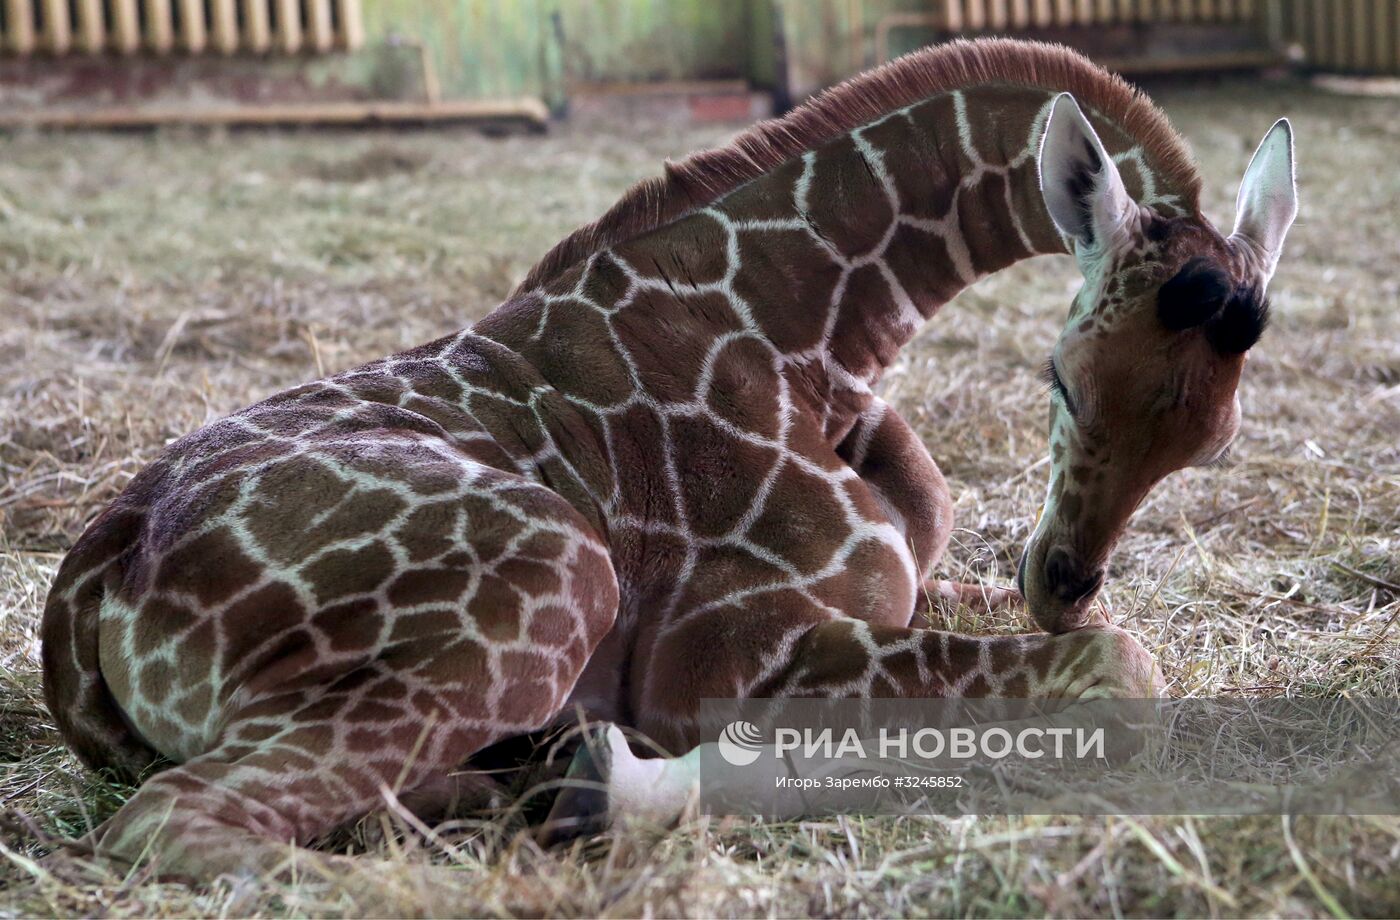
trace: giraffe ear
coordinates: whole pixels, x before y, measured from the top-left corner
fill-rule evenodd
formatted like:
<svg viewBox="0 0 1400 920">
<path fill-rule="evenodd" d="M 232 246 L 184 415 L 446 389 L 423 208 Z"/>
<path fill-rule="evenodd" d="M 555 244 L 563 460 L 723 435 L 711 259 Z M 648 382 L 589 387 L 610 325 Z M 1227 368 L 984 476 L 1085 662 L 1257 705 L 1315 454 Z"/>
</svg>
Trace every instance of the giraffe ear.
<svg viewBox="0 0 1400 920">
<path fill-rule="evenodd" d="M 1126 219 L 1133 203 L 1111 158 L 1074 98 L 1066 92 L 1056 98 L 1049 114 L 1040 149 L 1039 162 L 1041 192 L 1050 215 L 1058 230 L 1081 248 L 1095 249 L 1110 241 Z"/>
<path fill-rule="evenodd" d="M 1284 239 L 1298 212 L 1296 189 L 1292 129 L 1287 119 L 1280 119 L 1265 136 L 1248 165 L 1238 193 L 1236 222 L 1230 242 L 1253 251 L 1260 260 L 1265 283 L 1271 277 L 1279 259 Z"/>
</svg>

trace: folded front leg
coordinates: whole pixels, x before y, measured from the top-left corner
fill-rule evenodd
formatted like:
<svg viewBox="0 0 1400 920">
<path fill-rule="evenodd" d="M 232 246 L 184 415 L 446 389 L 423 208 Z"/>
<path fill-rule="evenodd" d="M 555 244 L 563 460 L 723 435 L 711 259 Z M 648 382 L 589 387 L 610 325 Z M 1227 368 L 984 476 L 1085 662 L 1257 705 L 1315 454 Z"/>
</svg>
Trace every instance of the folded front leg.
<svg viewBox="0 0 1400 920">
<path fill-rule="evenodd" d="M 838 448 L 838 453 L 856 471 L 892 522 L 901 531 L 925 581 L 913 613 L 926 612 L 940 599 L 981 611 L 996 611 L 1020 600 L 1020 594 L 1012 587 L 970 584 L 930 577 L 944 556 L 951 537 L 953 501 L 947 483 L 925 445 L 909 424 L 888 404 L 876 398 Z"/>
<path fill-rule="evenodd" d="M 1056 635 L 1041 634 L 977 637 L 923 629 L 883 627 L 840 618 L 812 627 L 792 648 L 785 670 L 752 696 L 775 698 L 980 698 L 1081 700 L 1154 698 L 1163 695 L 1164 680 L 1149 652 L 1124 629 L 1109 627 Z M 678 821 L 697 794 L 702 747 L 694 746 L 681 758 L 638 759 L 616 726 L 606 726 L 580 751 L 570 775 L 587 794 L 570 793 L 560 797 L 550 818 L 553 827 L 599 829 L 629 818 L 662 825 Z M 692 744 L 708 740 L 694 734 Z"/>
</svg>

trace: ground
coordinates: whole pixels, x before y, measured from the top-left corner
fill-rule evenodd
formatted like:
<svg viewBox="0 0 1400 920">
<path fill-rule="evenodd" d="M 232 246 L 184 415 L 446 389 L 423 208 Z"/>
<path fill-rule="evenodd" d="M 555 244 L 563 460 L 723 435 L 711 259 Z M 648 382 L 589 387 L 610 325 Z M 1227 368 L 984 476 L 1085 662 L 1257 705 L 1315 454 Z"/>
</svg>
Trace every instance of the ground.
<svg viewBox="0 0 1400 920">
<path fill-rule="evenodd" d="M 66 753 L 41 699 L 37 629 L 43 598 L 62 553 L 92 516 L 170 439 L 290 385 L 437 337 L 483 316 L 547 247 L 669 156 L 724 141 L 727 130 L 646 123 L 569 125 L 542 137 L 485 138 L 473 133 L 44 135 L 0 139 L 0 816 L 0 915 L 353 915 L 367 913 L 525 915 L 1395 915 L 1400 912 L 1400 817 L 857 818 L 791 823 L 708 820 L 668 833 L 638 830 L 562 852 L 541 852 L 504 818 L 442 829 L 434 840 L 383 819 L 366 821 L 349 840 L 372 849 L 363 878 L 155 884 L 141 873 L 81 879 L 40 867 L 41 835 L 72 836 L 111 812 L 130 790 L 103 784 Z M 1302 210 L 1273 289 L 1274 321 L 1251 359 L 1242 388 L 1245 422 L 1230 467 L 1178 473 L 1152 494 L 1117 552 L 1103 602 L 1159 656 L 1173 695 L 1399 695 L 1400 679 L 1400 205 L 1400 99 L 1335 97 L 1298 83 L 1236 82 L 1159 86 L 1154 93 L 1196 149 L 1206 180 L 1208 213 L 1228 228 L 1235 189 L 1251 149 L 1277 115 L 1291 116 L 1298 135 Z M 957 497 L 958 530 L 947 567 L 953 575 L 1007 583 L 1045 483 L 1045 395 L 1035 378 L 1078 280 L 1067 258 L 1029 262 L 979 284 L 945 309 L 907 350 L 883 388 L 939 459 Z M 993 619 L 950 609 L 947 627 L 989 632 L 1025 629 L 1015 614 Z"/>
</svg>

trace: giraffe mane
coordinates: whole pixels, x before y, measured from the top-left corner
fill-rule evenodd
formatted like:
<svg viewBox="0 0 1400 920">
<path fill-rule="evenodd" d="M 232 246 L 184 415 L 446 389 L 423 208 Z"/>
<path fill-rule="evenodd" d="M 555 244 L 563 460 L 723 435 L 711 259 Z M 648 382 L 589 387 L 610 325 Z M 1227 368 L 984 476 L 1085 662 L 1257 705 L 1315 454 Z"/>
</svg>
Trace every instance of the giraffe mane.
<svg viewBox="0 0 1400 920">
<path fill-rule="evenodd" d="M 1148 97 L 1120 77 L 1101 68 L 1076 51 L 1057 44 L 996 38 L 951 42 L 916 51 L 832 87 L 783 116 L 755 124 L 723 147 L 694 153 L 677 162 L 666 161 L 664 174 L 635 183 L 601 218 L 580 227 L 553 247 L 516 288 L 517 295 L 540 286 L 595 252 L 660 227 L 709 204 L 805 152 L 884 115 L 942 92 L 988 84 L 1028 85 L 1072 93 L 1079 103 L 1113 122 L 1136 140 L 1162 179 L 1193 212 L 1199 208 L 1200 178 L 1188 146 Z"/>
</svg>

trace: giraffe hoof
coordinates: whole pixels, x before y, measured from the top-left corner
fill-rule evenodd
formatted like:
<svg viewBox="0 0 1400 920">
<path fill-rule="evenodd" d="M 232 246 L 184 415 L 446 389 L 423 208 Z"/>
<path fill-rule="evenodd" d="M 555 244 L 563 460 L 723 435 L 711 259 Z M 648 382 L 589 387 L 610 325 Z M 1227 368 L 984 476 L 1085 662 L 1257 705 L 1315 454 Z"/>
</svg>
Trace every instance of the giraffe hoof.
<svg viewBox="0 0 1400 920">
<path fill-rule="evenodd" d="M 1018 589 L 1007 587 L 1002 587 L 958 582 L 947 580 L 936 580 L 925 583 L 925 590 L 929 595 L 941 597 L 956 604 L 979 610 L 994 612 L 1022 602 L 1022 597 Z"/>
<path fill-rule="evenodd" d="M 627 743 L 616 725 L 592 727 L 585 732 L 584 740 L 572 760 L 565 776 L 564 783 L 536 837 L 541 846 L 547 848 L 562 846 L 583 837 L 594 836 L 609 828 L 609 780 L 611 775 L 614 745 Z"/>
</svg>

